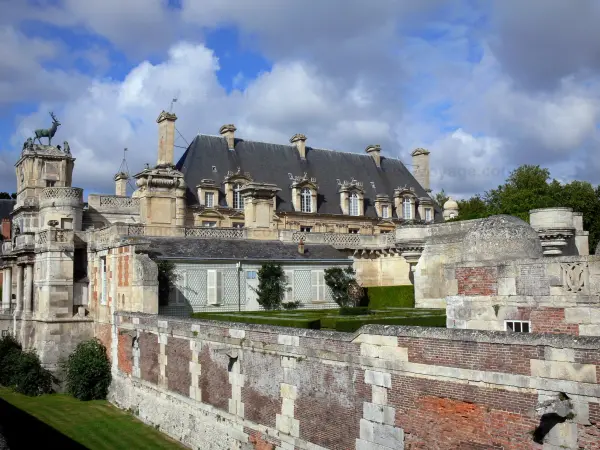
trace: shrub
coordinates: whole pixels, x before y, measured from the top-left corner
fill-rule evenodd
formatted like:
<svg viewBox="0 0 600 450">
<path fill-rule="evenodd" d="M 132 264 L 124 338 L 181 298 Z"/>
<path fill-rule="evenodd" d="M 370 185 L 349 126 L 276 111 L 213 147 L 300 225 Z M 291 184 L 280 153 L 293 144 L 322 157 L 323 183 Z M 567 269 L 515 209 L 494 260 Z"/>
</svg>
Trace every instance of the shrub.
<svg viewBox="0 0 600 450">
<path fill-rule="evenodd" d="M 339 311 L 339 315 L 342 316 L 349 316 L 366 315 L 371 314 L 371 313 L 367 307 L 341 307 Z"/>
<path fill-rule="evenodd" d="M 326 269 L 324 277 L 325 282 L 330 289 L 334 300 L 340 307 L 355 306 L 361 298 L 356 298 L 353 294 L 356 290 L 357 284 L 354 276 L 356 271 L 350 266 L 344 269 L 337 267 Z"/>
<path fill-rule="evenodd" d="M 280 309 L 282 301 L 284 297 L 287 286 L 285 279 L 285 274 L 281 266 L 281 265 L 270 263 L 263 264 L 258 272 L 259 283 L 256 291 L 258 296 L 257 301 L 262 307 L 268 310 Z"/>
<path fill-rule="evenodd" d="M 282 303 L 283 308 L 287 310 L 294 310 L 299 308 L 301 302 L 299 301 L 296 301 L 292 302 Z"/>
<path fill-rule="evenodd" d="M 12 354 L 11 360 L 14 368 L 11 380 L 11 384 L 16 392 L 30 396 L 35 396 L 50 393 L 52 392 L 52 384 L 56 381 L 53 375 L 47 369 L 43 368 L 37 354 L 33 350 Z"/>
<path fill-rule="evenodd" d="M 170 261 L 160 260 L 156 262 L 158 270 L 158 287 L 159 305 L 164 306 L 168 304 L 171 290 L 174 288 L 175 284 L 179 278 L 179 276 L 175 271 L 176 265 Z"/>
<path fill-rule="evenodd" d="M 0 339 L 0 385 L 7 386 L 11 386 L 16 362 L 22 351 L 22 347 L 12 335 L 8 334 Z"/>
<path fill-rule="evenodd" d="M 404 286 L 393 286 L 371 287 L 367 287 L 367 294 L 369 301 L 369 308 L 374 309 L 390 307 L 399 307 L 414 308 L 415 304 L 414 286 L 410 285 Z"/>
<path fill-rule="evenodd" d="M 70 354 L 65 365 L 66 381 L 66 386 L 67 392 L 77 399 L 86 401 L 88 400 L 105 399 L 108 393 L 108 389 L 111 382 L 111 370 L 110 363 L 108 359 L 105 346 L 98 339 L 92 339 L 78 344 L 74 351 Z"/>
</svg>

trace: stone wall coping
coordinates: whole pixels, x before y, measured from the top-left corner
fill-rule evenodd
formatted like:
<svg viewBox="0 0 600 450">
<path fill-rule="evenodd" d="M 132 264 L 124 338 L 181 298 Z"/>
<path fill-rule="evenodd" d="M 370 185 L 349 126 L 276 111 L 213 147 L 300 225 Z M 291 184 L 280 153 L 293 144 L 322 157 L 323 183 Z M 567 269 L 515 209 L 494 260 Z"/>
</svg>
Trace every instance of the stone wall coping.
<svg viewBox="0 0 600 450">
<path fill-rule="evenodd" d="M 573 210 L 572 208 L 568 207 L 550 207 L 548 208 L 539 208 L 530 210 L 529 213 L 545 212 L 558 211 L 565 211 L 572 212 Z"/>
<path fill-rule="evenodd" d="M 578 255 L 574 256 L 563 256 L 536 258 L 518 259 L 505 261 L 501 260 L 478 261 L 468 262 L 463 261 L 459 262 L 446 264 L 446 266 L 456 268 L 465 267 L 511 266 L 540 264 L 547 265 L 561 263 L 590 262 L 591 263 L 600 262 L 600 255 Z"/>
<path fill-rule="evenodd" d="M 331 331 L 302 329 L 267 325 L 232 322 L 211 321 L 191 318 L 187 319 L 133 312 L 118 311 L 115 316 L 138 318 L 152 321 L 151 328 L 158 330 L 158 321 L 167 321 L 168 327 L 164 333 L 173 334 L 174 329 L 188 325 L 191 334 L 191 325 L 203 325 L 212 327 L 241 329 L 245 330 L 332 340 L 344 342 L 350 342 L 362 334 L 419 338 L 482 343 L 514 345 L 543 346 L 558 348 L 584 349 L 597 350 L 600 346 L 600 337 L 579 336 L 535 333 L 509 333 L 497 331 L 452 329 L 443 328 L 385 325 L 366 325 L 353 333 Z M 134 325 L 134 328 L 149 328 L 149 325 Z"/>
</svg>

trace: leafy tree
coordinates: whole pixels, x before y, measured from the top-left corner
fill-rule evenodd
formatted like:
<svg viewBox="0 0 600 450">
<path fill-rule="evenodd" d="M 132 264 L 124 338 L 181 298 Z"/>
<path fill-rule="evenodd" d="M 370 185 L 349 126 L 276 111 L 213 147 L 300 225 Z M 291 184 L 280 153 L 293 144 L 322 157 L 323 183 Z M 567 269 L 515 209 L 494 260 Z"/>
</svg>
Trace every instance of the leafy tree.
<svg viewBox="0 0 600 450">
<path fill-rule="evenodd" d="M 0 199 L 11 199 L 11 197 L 9 193 L 5 192 L 0 192 Z"/>
<path fill-rule="evenodd" d="M 479 218 L 487 217 L 492 214 L 489 211 L 488 206 L 483 198 L 478 195 L 476 195 L 467 200 L 460 200 L 457 202 L 459 206 L 459 217 L 450 220 L 456 221 L 459 220 L 469 220 Z"/>
<path fill-rule="evenodd" d="M 280 264 L 268 263 L 264 263 L 258 272 L 259 285 L 256 291 L 258 296 L 257 301 L 265 310 L 271 310 L 280 309 L 287 287 L 284 271 Z"/>
<path fill-rule="evenodd" d="M 50 393 L 52 392 L 52 386 L 56 379 L 50 372 L 42 366 L 39 357 L 33 350 L 22 352 L 11 360 L 13 368 L 11 383 L 15 391 L 28 396 L 35 396 Z"/>
<path fill-rule="evenodd" d="M 441 191 L 437 193 L 433 196 L 433 200 L 435 201 L 438 206 L 443 207 L 444 203 L 449 199 L 449 197 L 445 192 L 443 189 Z"/>
<path fill-rule="evenodd" d="M 22 351 L 22 348 L 20 344 L 12 335 L 8 334 L 0 339 L 0 385 L 5 386 L 11 386 L 12 382 L 14 363 Z"/>
<path fill-rule="evenodd" d="M 106 347 L 97 339 L 93 339 L 80 342 L 75 349 L 69 356 L 64 368 L 66 373 L 66 384 L 67 392 L 76 398 L 83 401 L 101 399 L 106 399 L 111 381 L 111 369 Z"/>
<path fill-rule="evenodd" d="M 355 276 L 355 270 L 350 266 L 344 269 L 337 267 L 330 268 L 325 270 L 324 280 L 327 285 L 331 290 L 334 301 L 341 307 L 355 306 L 354 304 L 356 300 L 353 297 L 350 292 L 350 287 L 356 283 Z"/>
<path fill-rule="evenodd" d="M 160 260 L 156 262 L 158 269 L 158 285 L 159 305 L 163 306 L 168 304 L 170 292 L 171 292 L 179 278 L 179 275 L 175 271 L 176 267 L 174 263 L 170 261 Z"/>
</svg>

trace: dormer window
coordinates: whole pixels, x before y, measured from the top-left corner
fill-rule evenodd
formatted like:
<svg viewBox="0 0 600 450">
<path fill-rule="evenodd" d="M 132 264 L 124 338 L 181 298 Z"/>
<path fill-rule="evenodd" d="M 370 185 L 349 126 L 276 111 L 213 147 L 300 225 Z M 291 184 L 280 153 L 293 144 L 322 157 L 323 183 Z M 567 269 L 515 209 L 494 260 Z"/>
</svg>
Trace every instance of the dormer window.
<svg viewBox="0 0 600 450">
<path fill-rule="evenodd" d="M 389 209 L 390 209 L 389 205 L 383 205 L 382 208 L 382 218 L 386 219 L 390 218 L 390 214 Z"/>
<path fill-rule="evenodd" d="M 205 195 L 205 206 L 209 208 L 215 207 L 214 206 L 214 192 L 206 192 Z"/>
<path fill-rule="evenodd" d="M 429 222 L 432 221 L 432 208 L 425 208 L 425 221 Z"/>
<path fill-rule="evenodd" d="M 303 188 L 301 191 L 301 212 L 307 213 L 311 213 L 312 211 L 312 194 L 309 188 Z"/>
<path fill-rule="evenodd" d="M 406 197 L 404 197 L 402 203 L 403 219 L 407 220 L 411 220 L 412 218 L 412 203 L 410 198 Z"/>
<path fill-rule="evenodd" d="M 349 201 L 349 215 L 354 216 L 358 216 L 360 215 L 359 204 L 359 198 L 358 193 L 354 192 L 350 194 Z"/>
<path fill-rule="evenodd" d="M 244 206 L 243 199 L 241 193 L 242 185 L 238 183 L 234 185 L 233 196 L 233 208 L 241 210 Z"/>
</svg>

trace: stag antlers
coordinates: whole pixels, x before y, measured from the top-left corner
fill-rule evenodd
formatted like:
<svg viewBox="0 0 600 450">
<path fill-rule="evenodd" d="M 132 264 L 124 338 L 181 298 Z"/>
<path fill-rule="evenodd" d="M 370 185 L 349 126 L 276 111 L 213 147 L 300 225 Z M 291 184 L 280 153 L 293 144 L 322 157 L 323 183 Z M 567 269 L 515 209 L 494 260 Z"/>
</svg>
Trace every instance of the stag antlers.
<svg viewBox="0 0 600 450">
<path fill-rule="evenodd" d="M 51 112 L 49 113 L 53 121 L 54 122 L 58 123 L 59 122 L 57 118 L 56 117 L 53 112 Z"/>
</svg>

